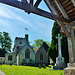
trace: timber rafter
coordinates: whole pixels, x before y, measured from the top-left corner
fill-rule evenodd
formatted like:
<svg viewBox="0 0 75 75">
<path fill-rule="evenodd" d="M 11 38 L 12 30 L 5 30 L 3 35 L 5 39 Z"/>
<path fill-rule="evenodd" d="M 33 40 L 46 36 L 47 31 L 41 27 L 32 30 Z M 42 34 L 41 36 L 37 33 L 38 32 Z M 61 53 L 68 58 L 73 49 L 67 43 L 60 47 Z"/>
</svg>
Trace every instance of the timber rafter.
<svg viewBox="0 0 75 75">
<path fill-rule="evenodd" d="M 70 20 L 70 22 L 75 21 L 75 0 L 48 0 L 51 1 L 54 6 L 55 7 L 57 12 L 58 12 L 59 16 L 64 17 L 64 13 L 67 17 L 66 18 L 68 17 Z M 60 7 L 59 8 L 59 6 L 60 6 Z"/>
<path fill-rule="evenodd" d="M 38 7 L 40 3 L 42 0 L 37 0 L 34 5 L 34 7 Z"/>
</svg>

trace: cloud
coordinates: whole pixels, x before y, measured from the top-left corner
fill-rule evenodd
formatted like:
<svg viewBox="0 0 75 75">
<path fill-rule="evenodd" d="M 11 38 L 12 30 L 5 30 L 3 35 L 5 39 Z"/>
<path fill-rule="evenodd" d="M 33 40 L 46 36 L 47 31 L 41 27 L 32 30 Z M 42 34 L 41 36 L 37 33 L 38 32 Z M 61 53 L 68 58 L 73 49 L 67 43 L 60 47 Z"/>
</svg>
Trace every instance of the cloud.
<svg viewBox="0 0 75 75">
<path fill-rule="evenodd" d="M 0 8 L 0 17 L 7 18 L 11 18 L 11 16 L 7 14 L 7 11 L 2 8 Z"/>
<path fill-rule="evenodd" d="M 34 20 L 33 25 L 32 26 L 35 26 L 33 27 L 36 32 L 41 33 L 38 35 L 45 36 L 45 37 L 51 37 L 51 32 L 52 32 L 53 23 L 52 25 L 50 20 L 45 20 L 44 18 L 43 20 L 38 19 Z M 44 20 L 45 20 L 45 21 Z"/>
<path fill-rule="evenodd" d="M 18 15 L 10 9 L 6 7 L 0 6 L 0 17 L 12 20 L 14 20 L 22 22 L 26 24 L 29 24 L 29 21 L 21 16 L 19 15 Z M 14 8 L 14 10 L 15 10 L 15 9 Z"/>
<path fill-rule="evenodd" d="M 5 25 L 4 27 L 8 28 L 4 30 L 8 31 L 6 30 L 8 30 L 12 36 L 13 37 L 18 36 L 19 34 L 19 36 L 23 35 L 23 30 L 24 32 L 23 28 L 27 27 L 29 29 L 28 32 L 32 34 L 34 33 L 35 34 L 34 37 L 36 34 L 36 38 L 32 37 L 35 39 L 39 37 L 46 38 L 47 36 L 48 40 L 50 36 L 51 38 L 51 34 L 52 26 L 53 25 L 50 20 L 44 19 L 45 18 L 38 16 L 33 15 L 35 14 L 30 14 L 29 16 L 24 12 L 23 12 L 20 10 L 12 7 L 12 9 L 10 6 L 4 5 L 0 5 L 0 24 Z M 0 25 L 1 29 L 0 27 L 1 31 L 3 29 Z M 12 33 L 14 34 L 11 34 Z"/>
<path fill-rule="evenodd" d="M 16 12 L 14 12 L 17 9 L 13 8 L 13 10 L 11 10 L 11 8 L 7 6 L 5 7 L 5 6 L 0 5 L 0 17 L 2 17 L 2 18 L 10 19 L 9 21 L 12 20 L 17 22 L 20 22 L 21 23 L 22 21 L 23 25 L 25 24 L 25 25 L 28 25 L 34 29 L 38 29 L 39 27 L 42 28 L 41 30 L 44 30 L 45 29 L 46 30 L 46 29 L 49 30 L 49 27 L 47 26 L 43 23 L 40 22 L 40 20 L 39 20 L 39 23 L 38 20 L 37 21 L 35 20 L 33 21 L 30 19 L 25 18 L 25 16 L 22 16 L 22 15 L 17 14 Z M 35 24 L 39 24 L 36 26 Z M 35 22 L 33 23 L 33 22 Z M 13 10 L 14 10 L 14 11 Z M 3 22 L 3 21 L 2 22 Z M 8 23 L 8 22 L 7 23 Z M 6 24 L 5 24 L 6 25 Z M 37 27 L 38 26 L 38 27 Z"/>
</svg>

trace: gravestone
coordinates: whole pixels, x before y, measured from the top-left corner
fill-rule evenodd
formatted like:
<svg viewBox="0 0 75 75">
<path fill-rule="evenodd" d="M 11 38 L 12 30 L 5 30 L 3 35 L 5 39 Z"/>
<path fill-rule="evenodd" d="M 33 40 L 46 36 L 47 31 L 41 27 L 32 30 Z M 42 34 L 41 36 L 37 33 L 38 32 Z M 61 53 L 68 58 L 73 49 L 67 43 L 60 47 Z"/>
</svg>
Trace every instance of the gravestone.
<svg viewBox="0 0 75 75">
<path fill-rule="evenodd" d="M 62 36 L 61 38 L 60 34 L 58 34 L 58 37 L 56 37 L 58 40 L 58 57 L 56 59 L 56 63 L 54 67 L 53 68 L 53 69 L 60 70 L 65 68 L 66 66 L 65 67 L 64 57 L 62 57 L 61 46 L 61 42 Z"/>
</svg>

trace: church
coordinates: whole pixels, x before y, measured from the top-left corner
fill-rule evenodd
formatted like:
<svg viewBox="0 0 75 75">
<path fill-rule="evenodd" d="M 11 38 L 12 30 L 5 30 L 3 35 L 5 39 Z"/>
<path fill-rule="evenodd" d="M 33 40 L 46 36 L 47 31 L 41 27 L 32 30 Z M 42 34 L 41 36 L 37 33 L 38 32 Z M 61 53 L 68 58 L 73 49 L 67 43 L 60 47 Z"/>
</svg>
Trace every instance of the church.
<svg viewBox="0 0 75 75">
<path fill-rule="evenodd" d="M 18 37 L 15 38 L 13 51 L 9 53 L 6 53 L 5 56 L 5 64 L 9 64 L 18 65 L 27 65 L 34 64 L 32 65 L 37 64 L 44 64 L 48 65 L 48 60 L 47 49 L 46 51 L 45 46 L 41 46 L 37 49 L 34 51 L 32 46 L 29 44 L 28 39 L 28 33 L 27 35 L 26 33 L 24 38 Z"/>
</svg>

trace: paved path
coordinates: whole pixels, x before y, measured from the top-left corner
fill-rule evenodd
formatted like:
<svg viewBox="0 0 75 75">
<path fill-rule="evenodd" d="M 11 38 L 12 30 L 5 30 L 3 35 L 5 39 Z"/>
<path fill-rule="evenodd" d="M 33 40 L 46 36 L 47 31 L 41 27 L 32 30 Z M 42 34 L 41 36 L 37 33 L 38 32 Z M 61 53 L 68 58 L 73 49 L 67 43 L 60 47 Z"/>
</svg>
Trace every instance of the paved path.
<svg viewBox="0 0 75 75">
<path fill-rule="evenodd" d="M 0 69 L 0 75 L 7 75 L 5 74 L 4 74 Z"/>
</svg>

